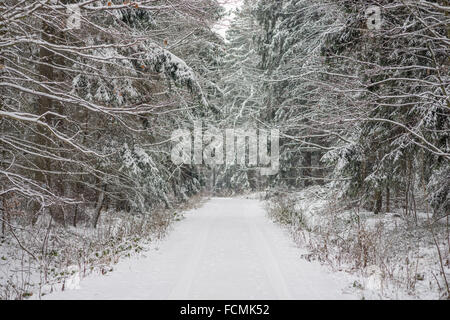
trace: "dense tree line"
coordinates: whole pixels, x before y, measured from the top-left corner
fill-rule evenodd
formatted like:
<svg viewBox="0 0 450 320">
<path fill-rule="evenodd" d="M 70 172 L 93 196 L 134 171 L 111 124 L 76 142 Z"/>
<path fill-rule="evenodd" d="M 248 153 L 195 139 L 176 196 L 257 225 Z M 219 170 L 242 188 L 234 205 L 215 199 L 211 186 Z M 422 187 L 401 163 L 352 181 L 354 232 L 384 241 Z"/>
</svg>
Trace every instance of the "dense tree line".
<svg viewBox="0 0 450 320">
<path fill-rule="evenodd" d="M 220 17 L 222 9 L 214 0 L 136 1 L 49 1 L 27 1 L 5 0 L 0 5 L 0 192 L 4 224 L 14 208 L 24 213 L 26 222 L 35 223 L 43 213 L 50 213 L 57 222 L 75 224 L 87 207 L 95 207 L 94 226 L 103 207 L 112 206 L 145 214 L 158 204 L 168 205 L 198 192 L 202 181 L 195 167 L 175 166 L 170 160 L 170 137 L 173 129 L 209 112 L 208 98 L 215 90 L 210 88 L 214 78 L 215 52 L 219 50 L 222 40 L 209 29 Z"/>
<path fill-rule="evenodd" d="M 377 213 L 398 205 L 408 212 L 415 210 L 417 201 L 428 203 L 436 213 L 449 213 L 450 169 L 449 65 L 450 10 L 447 1 L 246 0 L 228 30 L 226 44 L 210 29 L 220 19 L 222 7 L 214 0 L 138 1 L 23 1 L 5 0 L 0 6 L 0 194 L 5 215 L 12 203 L 17 203 L 32 224 L 46 211 L 62 223 L 75 222 L 86 206 L 95 208 L 94 226 L 105 205 L 145 213 L 156 205 L 170 206 L 175 199 L 184 199 L 199 191 L 211 172 L 201 166 L 175 165 L 170 160 L 170 135 L 175 128 L 190 128 L 196 119 L 221 128 L 239 127 L 281 130 L 281 169 L 276 176 L 261 177 L 255 169 L 236 166 L 213 168 L 215 189 L 240 190 L 270 187 L 303 188 L 313 184 L 334 183 L 345 197 L 363 205 Z M 75 3 L 80 11 L 80 28 L 70 27 Z"/>
<path fill-rule="evenodd" d="M 449 135 L 450 131 L 449 68 L 450 8 L 447 1 L 358 1 L 336 0 L 245 1 L 235 23 L 228 32 L 226 63 L 231 68 L 224 71 L 230 79 L 225 78 L 222 100 L 226 110 L 239 109 L 230 116 L 233 124 L 239 116 L 242 122 L 258 120 L 268 127 L 278 127 L 281 131 L 281 172 L 268 182 L 269 186 L 296 188 L 331 182 L 340 190 L 341 196 L 354 201 L 375 212 L 388 211 L 394 206 L 401 206 L 406 214 L 415 210 L 418 202 L 429 204 L 436 214 L 450 213 L 450 152 Z"/>
</svg>

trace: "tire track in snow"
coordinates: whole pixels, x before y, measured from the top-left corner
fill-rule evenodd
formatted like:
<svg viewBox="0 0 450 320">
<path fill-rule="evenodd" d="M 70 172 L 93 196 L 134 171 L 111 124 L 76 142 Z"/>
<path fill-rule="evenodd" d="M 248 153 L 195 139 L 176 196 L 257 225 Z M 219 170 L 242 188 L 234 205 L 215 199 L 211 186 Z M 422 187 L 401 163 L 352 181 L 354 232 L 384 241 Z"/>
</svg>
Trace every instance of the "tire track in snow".
<svg viewBox="0 0 450 320">
<path fill-rule="evenodd" d="M 150 250 L 145 257 L 128 259 L 115 266 L 115 271 L 107 275 L 90 276 L 82 281 L 81 289 L 54 293 L 43 299 L 158 299 L 242 299 L 353 299 L 357 296 L 344 294 L 341 289 L 347 284 L 346 278 L 336 277 L 318 264 L 299 259 L 299 253 L 292 241 L 280 228 L 269 220 L 260 201 L 252 199 L 232 198 L 213 198 L 201 208 L 193 210 L 186 217 L 161 244 L 158 244 L 159 250 Z"/>
<path fill-rule="evenodd" d="M 280 267 L 272 252 L 270 237 L 269 233 L 263 233 L 258 225 L 260 221 L 250 220 L 249 214 L 245 214 L 245 222 L 249 228 L 254 248 L 258 255 L 263 266 L 268 279 L 271 285 L 279 299 L 287 300 L 292 298 L 283 275 Z M 265 240 L 268 235 L 269 241 Z M 252 212 L 254 211 L 249 209 L 248 212 Z"/>
<path fill-rule="evenodd" d="M 202 257 L 205 251 L 208 241 L 207 242 L 208 237 L 213 221 L 212 217 L 203 232 L 199 234 L 196 240 L 193 244 L 193 251 L 186 263 L 186 268 L 180 278 L 177 282 L 174 288 L 166 299 L 170 300 L 179 300 L 188 299 L 190 290 L 197 270 Z"/>
</svg>

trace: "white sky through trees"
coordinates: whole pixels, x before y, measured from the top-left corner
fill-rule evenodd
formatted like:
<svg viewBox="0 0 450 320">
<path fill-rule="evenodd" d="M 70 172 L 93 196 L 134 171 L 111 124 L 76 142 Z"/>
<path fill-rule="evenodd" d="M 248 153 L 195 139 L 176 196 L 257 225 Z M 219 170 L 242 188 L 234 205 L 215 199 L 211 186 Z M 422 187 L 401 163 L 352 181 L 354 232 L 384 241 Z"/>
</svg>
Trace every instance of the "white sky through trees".
<svg viewBox="0 0 450 320">
<path fill-rule="evenodd" d="M 219 2 L 222 4 L 220 5 L 224 6 L 227 11 L 227 15 L 217 24 L 213 27 L 213 30 L 219 34 L 224 38 L 225 38 L 225 34 L 230 25 L 230 24 L 234 17 L 235 16 L 233 11 L 238 8 L 242 5 L 242 0 L 223 0 Z"/>
</svg>

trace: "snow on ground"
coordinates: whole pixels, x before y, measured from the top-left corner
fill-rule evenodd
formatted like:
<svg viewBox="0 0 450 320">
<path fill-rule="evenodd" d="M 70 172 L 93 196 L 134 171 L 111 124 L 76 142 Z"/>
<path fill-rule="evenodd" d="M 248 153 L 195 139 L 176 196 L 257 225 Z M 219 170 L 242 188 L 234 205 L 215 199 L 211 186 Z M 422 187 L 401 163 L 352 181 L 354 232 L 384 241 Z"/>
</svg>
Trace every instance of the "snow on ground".
<svg viewBox="0 0 450 320">
<path fill-rule="evenodd" d="M 317 262 L 310 262 L 300 258 L 303 251 L 295 245 L 286 231 L 268 219 L 262 201 L 242 198 L 213 198 L 202 207 L 185 213 L 185 219 L 177 223 L 166 239 L 156 244 L 152 244 L 149 250 L 143 255 L 124 260 L 114 267 L 114 271 L 105 275 L 91 275 L 75 285 L 77 289 L 45 295 L 42 299 L 357 299 L 356 295 L 343 290 L 348 284 L 348 280 L 343 273 L 331 273 Z"/>
<path fill-rule="evenodd" d="M 329 185 L 327 186 L 312 186 L 301 191 L 268 196 L 267 209 L 273 219 L 284 225 L 299 246 L 306 248 L 310 252 L 303 257 L 311 261 L 319 260 L 333 270 L 345 271 L 353 283 L 352 287 L 361 291 L 350 290 L 365 299 L 442 299 L 445 295 L 445 280 L 440 268 L 445 268 L 446 279 L 450 279 L 450 255 L 448 230 L 444 219 L 435 222 L 433 227 L 440 250 L 443 266 L 441 267 L 439 256 L 429 225 L 429 214 L 417 211 L 417 221 L 412 213 L 406 217 L 400 208 L 391 208 L 391 212 L 376 215 L 363 209 L 348 208 L 333 196 L 337 192 Z"/>
</svg>

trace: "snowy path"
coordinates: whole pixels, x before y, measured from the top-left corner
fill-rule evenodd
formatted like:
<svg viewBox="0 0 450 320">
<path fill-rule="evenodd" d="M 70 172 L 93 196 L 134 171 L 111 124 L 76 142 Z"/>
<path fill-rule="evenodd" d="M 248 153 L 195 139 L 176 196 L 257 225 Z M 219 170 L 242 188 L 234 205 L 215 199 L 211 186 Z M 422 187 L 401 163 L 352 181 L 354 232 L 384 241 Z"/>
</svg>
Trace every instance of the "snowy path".
<svg viewBox="0 0 450 320">
<path fill-rule="evenodd" d="M 56 293 L 43 297 L 47 299 L 355 299 L 355 296 L 341 293 L 347 282 L 342 278 L 329 272 L 317 263 L 308 262 L 300 258 L 301 250 L 295 247 L 288 234 L 267 218 L 262 204 L 259 200 L 236 198 L 213 198 L 200 209 L 190 211 L 185 214 L 186 219 L 178 222 L 165 240 L 161 242 L 158 250 L 153 249 L 145 253 L 145 257 L 125 259 L 114 267 L 115 271 L 104 276 L 91 276 L 82 280 L 80 289 Z"/>
</svg>

